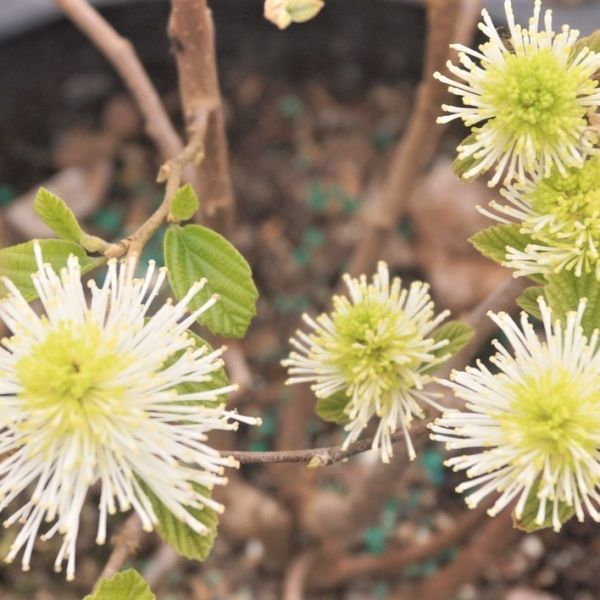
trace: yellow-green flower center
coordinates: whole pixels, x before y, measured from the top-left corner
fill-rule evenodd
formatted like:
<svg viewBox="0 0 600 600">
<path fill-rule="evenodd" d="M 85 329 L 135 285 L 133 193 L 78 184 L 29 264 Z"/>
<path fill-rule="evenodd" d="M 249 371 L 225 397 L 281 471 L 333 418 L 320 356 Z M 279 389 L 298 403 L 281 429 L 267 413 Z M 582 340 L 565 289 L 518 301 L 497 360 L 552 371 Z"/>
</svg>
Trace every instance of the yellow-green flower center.
<svg viewBox="0 0 600 600">
<path fill-rule="evenodd" d="M 597 433 L 600 427 L 600 392 L 598 386 L 590 386 L 590 382 L 573 374 L 564 368 L 549 368 L 540 374 L 532 375 L 510 387 L 513 399 L 508 411 L 500 417 L 501 425 L 514 446 L 521 449 L 524 453 L 537 452 L 537 468 L 542 468 L 544 459 L 548 458 L 553 469 L 560 465 L 573 466 L 574 454 L 573 449 L 591 454 L 595 452 Z"/>
<path fill-rule="evenodd" d="M 404 371 L 401 367 L 412 369 L 418 367 L 420 361 L 414 357 L 409 348 L 410 343 L 423 341 L 415 325 L 402 312 L 382 303 L 364 300 L 354 305 L 348 305 L 341 311 L 339 301 L 332 317 L 337 335 L 334 342 L 323 341 L 334 358 L 333 363 L 340 369 L 351 386 L 371 384 L 382 392 L 409 386 Z"/>
<path fill-rule="evenodd" d="M 94 323 L 87 322 L 79 325 L 66 323 L 49 332 L 45 340 L 32 347 L 31 351 L 16 364 L 17 377 L 23 388 L 19 395 L 27 411 L 35 415 L 45 414 L 47 419 L 63 433 L 90 423 L 97 417 L 110 415 L 112 411 L 118 411 L 123 397 L 123 390 L 110 384 L 123 365 L 123 359 Z"/>
<path fill-rule="evenodd" d="M 588 160 L 581 169 L 570 168 L 566 176 L 561 175 L 556 168 L 549 177 L 543 180 L 527 195 L 536 216 L 524 223 L 526 231 L 532 234 L 535 238 L 552 246 L 560 246 L 576 245 L 596 256 L 600 250 L 600 157 L 595 157 Z M 554 217 L 549 226 L 540 228 L 536 226 L 538 219 L 544 219 L 549 215 Z"/>
<path fill-rule="evenodd" d="M 536 151 L 560 143 L 565 132 L 576 132 L 582 124 L 587 109 L 578 103 L 577 99 L 580 94 L 594 88 L 595 84 L 577 67 L 565 67 L 551 49 L 545 48 L 530 54 L 521 55 L 511 54 L 505 57 L 505 64 L 491 64 L 486 67 L 486 75 L 482 85 L 482 104 L 495 108 L 494 126 L 507 134 L 511 144 L 515 140 L 531 139 Z"/>
</svg>

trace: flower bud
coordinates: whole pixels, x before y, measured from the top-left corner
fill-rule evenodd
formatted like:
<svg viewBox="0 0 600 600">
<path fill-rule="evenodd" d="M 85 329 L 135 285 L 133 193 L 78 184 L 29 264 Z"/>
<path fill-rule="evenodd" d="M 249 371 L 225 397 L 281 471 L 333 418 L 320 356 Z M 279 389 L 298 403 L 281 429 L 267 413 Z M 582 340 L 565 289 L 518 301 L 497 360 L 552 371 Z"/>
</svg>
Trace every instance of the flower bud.
<svg viewBox="0 0 600 600">
<path fill-rule="evenodd" d="M 264 15 L 266 19 L 272 22 L 280 29 L 285 29 L 293 22 L 301 23 L 309 20 L 316 16 L 324 5 L 323 0 L 266 0 L 264 7 Z"/>
</svg>

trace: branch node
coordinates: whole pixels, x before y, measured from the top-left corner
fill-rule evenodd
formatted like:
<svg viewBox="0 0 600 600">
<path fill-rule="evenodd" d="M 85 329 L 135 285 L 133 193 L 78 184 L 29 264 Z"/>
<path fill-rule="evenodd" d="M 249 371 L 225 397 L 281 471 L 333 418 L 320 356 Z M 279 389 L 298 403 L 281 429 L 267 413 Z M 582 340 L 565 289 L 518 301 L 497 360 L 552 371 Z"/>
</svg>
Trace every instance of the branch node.
<svg viewBox="0 0 600 600">
<path fill-rule="evenodd" d="M 157 183 L 163 183 L 168 180 L 171 172 L 171 161 L 168 161 L 160 166 L 156 179 Z"/>
<path fill-rule="evenodd" d="M 321 468 L 326 466 L 331 463 L 331 458 L 328 452 L 324 452 L 322 453 L 318 453 L 313 456 L 307 464 L 307 468 Z"/>
</svg>

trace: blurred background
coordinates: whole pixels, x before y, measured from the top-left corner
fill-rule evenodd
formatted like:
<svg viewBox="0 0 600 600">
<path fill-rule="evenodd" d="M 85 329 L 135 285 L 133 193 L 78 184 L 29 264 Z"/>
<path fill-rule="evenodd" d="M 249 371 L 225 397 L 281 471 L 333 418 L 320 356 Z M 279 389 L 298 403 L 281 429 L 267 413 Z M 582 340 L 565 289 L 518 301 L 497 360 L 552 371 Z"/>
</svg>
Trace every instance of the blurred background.
<svg viewBox="0 0 600 600">
<path fill-rule="evenodd" d="M 257 316 L 230 366 L 246 388 L 231 400 L 243 413 L 263 416 L 263 426 L 217 442 L 222 447 L 255 450 L 335 445 L 341 442 L 341 431 L 312 415 L 314 400 L 283 387 L 285 375 L 278 362 L 289 350 L 287 341 L 305 311 L 315 313 L 328 308 L 330 297 L 360 238 L 364 221 L 387 176 L 393 151 L 408 126 L 422 67 L 426 26 L 423 6 L 416 0 L 329 0 L 317 19 L 281 32 L 263 19 L 260 0 L 213 0 L 218 59 L 237 211 L 232 240 L 251 264 L 261 296 Z M 296 465 L 244 466 L 220 496 L 227 507 L 213 552 L 204 565 L 180 559 L 155 536 L 146 537 L 132 563 L 145 575 L 160 599 L 229 600 L 373 600 L 417 598 L 536 600 L 600 598 L 600 542 L 595 525 L 569 523 L 560 535 L 547 531 L 525 536 L 499 521 L 494 530 L 482 512 L 469 513 L 453 490 L 458 480 L 443 468 L 441 448 L 424 446 L 416 462 L 408 464 L 398 444 L 398 461 L 383 467 L 371 452 L 319 471 Z M 33 213 L 33 195 L 41 184 L 63 197 L 90 232 L 115 241 L 133 231 L 161 201 L 163 189 L 154 182 L 160 159 L 144 133 L 140 115 L 114 71 L 92 44 L 46 0 L 0 0 L 0 244 L 4 246 L 50 234 Z M 446 131 L 435 160 L 405 203 L 405 210 L 382 257 L 406 282 L 419 277 L 430 282 L 435 302 L 459 318 L 504 282 L 509 273 L 478 255 L 465 240 L 488 223 L 474 208 L 494 197 L 484 183 L 460 184 L 450 169 L 456 146 L 465 133 L 458 125 Z M 77 580 L 72 585 L 52 573 L 56 542 L 38 546 L 30 573 L 24 575 L 16 565 L 0 567 L 0 599 L 67 600 L 83 597 L 92 587 L 111 549 L 94 545 L 96 510 L 92 502 L 82 516 Z M 177 75 L 166 32 L 170 3 L 161 0 L 129 1 L 97 2 L 108 21 L 133 44 L 175 122 L 181 127 Z M 555 10 L 555 30 L 563 21 L 588 33 L 600 26 L 600 2 L 565 0 L 544 3 Z M 159 235 L 146 247 L 145 257 L 162 261 Z M 514 1 L 521 23 L 531 14 L 532 0 Z M 502 0 L 487 0 L 486 4 L 502 26 Z M 11 533 L 0 534 L 0 555 L 9 547 Z"/>
</svg>

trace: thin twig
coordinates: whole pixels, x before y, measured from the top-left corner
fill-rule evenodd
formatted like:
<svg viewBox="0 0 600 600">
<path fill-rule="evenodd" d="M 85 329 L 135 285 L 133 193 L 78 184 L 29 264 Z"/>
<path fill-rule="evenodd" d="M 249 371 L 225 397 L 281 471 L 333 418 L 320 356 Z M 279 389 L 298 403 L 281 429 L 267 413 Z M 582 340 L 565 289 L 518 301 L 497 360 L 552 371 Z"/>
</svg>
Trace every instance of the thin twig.
<svg viewBox="0 0 600 600">
<path fill-rule="evenodd" d="M 237 389 L 231 393 L 228 398 L 228 407 L 234 407 L 247 392 L 251 388 L 253 376 L 245 356 L 241 342 L 233 340 L 228 342 L 227 352 L 223 356 L 227 372 L 230 382 L 236 385 Z"/>
<path fill-rule="evenodd" d="M 156 590 L 160 585 L 167 574 L 173 571 L 181 558 L 173 548 L 173 547 L 163 541 L 150 558 L 143 572 L 143 577 L 152 590 Z"/>
<path fill-rule="evenodd" d="M 220 451 L 223 456 L 231 456 L 242 464 L 292 463 L 308 463 L 312 467 L 323 467 L 339 462 L 360 453 L 371 450 L 374 438 L 366 438 L 349 445 L 345 450 L 341 445 L 326 447 L 296 450 L 256 452 L 234 451 Z M 391 443 L 396 443 L 404 439 L 404 431 L 398 431 L 391 435 Z M 411 436 L 416 436 L 425 432 L 426 428 L 419 424 L 411 429 Z"/>
<path fill-rule="evenodd" d="M 104 253 L 107 257 L 114 258 L 122 257 L 125 253 L 131 256 L 139 257 L 145 245 L 152 236 L 167 219 L 169 214 L 173 197 L 181 183 L 183 170 L 188 163 L 197 163 L 204 157 L 204 142 L 208 116 L 208 112 L 198 113 L 198 124 L 190 134 L 189 142 L 176 157 L 168 161 L 161 167 L 158 177 L 158 182 L 166 182 L 163 201 L 153 214 L 129 237 L 117 243 L 110 244 Z"/>
<path fill-rule="evenodd" d="M 129 40 L 123 37 L 85 0 L 54 0 L 56 4 L 69 18 L 94 44 L 104 55 L 119 74 L 135 100 L 144 118 L 146 132 L 159 150 L 162 160 L 167 160 L 181 152 L 183 144 L 172 123 L 161 101 L 160 97 Z"/>
<path fill-rule="evenodd" d="M 96 587 L 101 580 L 110 578 L 120 570 L 130 556 L 136 552 L 139 546 L 143 533 L 142 525 L 137 513 L 134 512 L 126 521 L 118 532 L 113 538 L 114 548 L 105 566 L 97 580 Z"/>
</svg>

